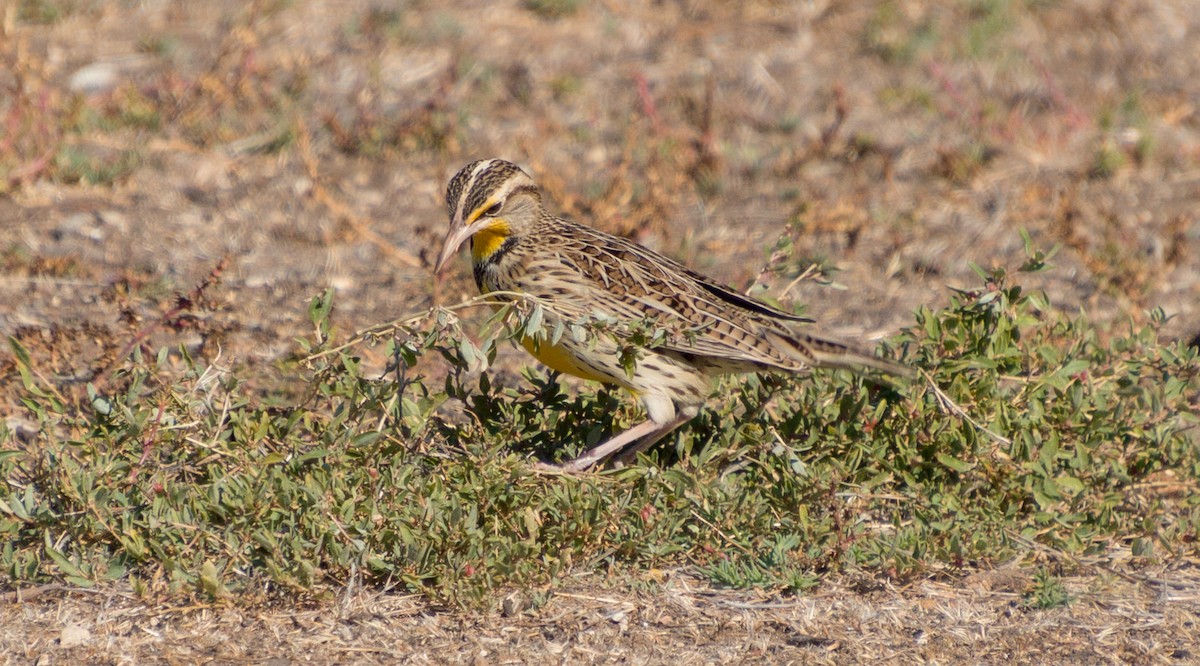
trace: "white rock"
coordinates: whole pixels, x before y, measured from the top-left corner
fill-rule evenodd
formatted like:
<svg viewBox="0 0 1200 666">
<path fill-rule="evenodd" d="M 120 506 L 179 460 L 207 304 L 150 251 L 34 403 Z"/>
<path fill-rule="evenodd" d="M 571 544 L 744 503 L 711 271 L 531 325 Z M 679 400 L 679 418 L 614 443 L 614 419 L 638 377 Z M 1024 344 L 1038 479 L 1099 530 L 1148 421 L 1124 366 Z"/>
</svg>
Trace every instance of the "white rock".
<svg viewBox="0 0 1200 666">
<path fill-rule="evenodd" d="M 73 91 L 88 94 L 94 94 L 104 92 L 115 87 L 118 77 L 118 71 L 111 63 L 97 62 L 85 66 L 76 71 L 69 79 L 68 86 Z"/>
<path fill-rule="evenodd" d="M 85 644 L 91 640 L 91 634 L 89 630 L 81 626 L 74 624 L 68 624 L 63 629 L 59 641 L 60 646 L 66 648 L 75 647 Z"/>
</svg>

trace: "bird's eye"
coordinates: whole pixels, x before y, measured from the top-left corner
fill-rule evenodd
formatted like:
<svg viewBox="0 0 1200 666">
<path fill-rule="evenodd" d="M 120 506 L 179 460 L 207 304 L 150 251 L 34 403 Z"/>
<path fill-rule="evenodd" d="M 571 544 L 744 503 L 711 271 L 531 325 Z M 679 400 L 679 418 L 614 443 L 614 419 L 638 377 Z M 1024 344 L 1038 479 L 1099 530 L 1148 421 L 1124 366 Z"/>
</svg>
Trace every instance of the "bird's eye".
<svg viewBox="0 0 1200 666">
<path fill-rule="evenodd" d="M 483 217 L 491 217 L 499 214 L 502 207 L 502 203 L 498 202 L 493 205 L 489 208 L 483 213 Z"/>
</svg>

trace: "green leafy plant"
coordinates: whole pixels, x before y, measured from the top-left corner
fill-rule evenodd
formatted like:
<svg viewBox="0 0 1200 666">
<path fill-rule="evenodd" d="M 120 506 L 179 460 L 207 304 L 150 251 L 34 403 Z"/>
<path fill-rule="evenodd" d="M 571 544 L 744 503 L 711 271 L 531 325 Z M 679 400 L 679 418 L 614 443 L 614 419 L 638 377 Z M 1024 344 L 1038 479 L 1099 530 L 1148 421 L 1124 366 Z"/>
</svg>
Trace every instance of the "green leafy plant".
<svg viewBox="0 0 1200 666">
<path fill-rule="evenodd" d="M 577 453 L 638 418 L 632 403 L 607 390 L 569 390 L 555 374 L 527 369 L 521 378 L 485 371 L 507 339 L 611 335 L 615 324 L 594 319 L 547 326 L 547 304 L 510 294 L 491 294 L 452 308 L 436 308 L 347 337 L 338 331 L 332 291 L 316 297 L 310 306 L 313 334 L 299 342 L 300 368 L 309 393 L 288 404 L 269 403 L 248 392 L 236 369 L 204 364 L 181 349 L 164 348 L 151 358 L 134 351 L 106 379 L 78 393 L 55 383 L 18 339 L 9 342 L 30 433 L 0 430 L 0 569 L 10 585 L 55 579 L 86 586 L 127 579 L 139 594 L 254 599 L 282 592 L 326 596 L 351 579 L 418 592 L 435 604 L 489 605 L 508 587 L 552 587 L 577 571 L 620 571 L 627 581 L 655 567 L 685 566 L 719 584 L 801 593 L 830 572 L 853 570 L 893 579 L 914 576 L 933 567 L 977 567 L 1037 552 L 1064 553 L 1060 566 L 1128 542 L 1161 544 L 1163 551 L 1196 557 L 1200 493 L 1156 494 L 1149 480 L 1167 471 L 1193 489 L 1200 477 L 1194 410 L 1200 374 L 1196 348 L 1159 341 L 1162 312 L 1152 312 L 1147 324 L 1101 335 L 1084 316 L 1057 312 L 1042 294 L 1024 291 L 1013 276 L 1046 268 L 1049 257 L 1027 239 L 1027 261 L 1015 272 L 979 269 L 980 285 L 955 291 L 948 308 L 915 312 L 912 326 L 885 344 L 920 371 L 923 379 L 907 387 L 881 386 L 844 372 L 816 372 L 809 378 L 758 376 L 726 379 L 694 422 L 625 469 L 575 476 L 537 473 L 532 461 Z M 473 339 L 461 316 L 477 306 L 495 308 L 482 337 Z M 370 369 L 360 351 L 376 346 L 391 363 Z M 666 332 L 628 328 L 648 345 Z M 1047 577 L 1035 604 L 1053 600 L 1053 581 Z"/>
<path fill-rule="evenodd" d="M 1070 603 L 1071 598 L 1061 580 L 1049 573 L 1046 569 L 1042 568 L 1035 573 L 1032 589 L 1024 596 L 1024 602 L 1027 607 L 1044 610 L 1063 607 Z"/>
</svg>

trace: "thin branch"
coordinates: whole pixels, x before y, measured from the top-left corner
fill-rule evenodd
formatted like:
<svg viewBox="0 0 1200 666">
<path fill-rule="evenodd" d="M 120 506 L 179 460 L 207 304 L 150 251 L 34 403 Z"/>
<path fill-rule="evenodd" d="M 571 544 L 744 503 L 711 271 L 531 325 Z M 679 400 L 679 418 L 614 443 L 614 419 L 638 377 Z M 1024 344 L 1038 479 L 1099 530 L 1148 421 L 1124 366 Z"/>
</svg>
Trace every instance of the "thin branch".
<svg viewBox="0 0 1200 666">
<path fill-rule="evenodd" d="M 407 330 L 418 322 L 434 317 L 439 313 L 453 314 L 460 310 L 483 306 L 497 307 L 510 305 L 515 301 L 498 299 L 495 297 L 512 297 L 517 300 L 532 301 L 548 307 L 545 301 L 529 294 L 509 291 L 493 291 L 486 294 L 481 294 L 456 305 L 432 307 L 425 311 L 359 330 L 343 344 L 305 356 L 304 361 L 308 362 L 344 351 L 359 344 L 368 339 L 399 330 Z"/>
<path fill-rule="evenodd" d="M 1011 445 L 1011 440 L 987 428 L 977 421 L 965 410 L 936 385 L 931 376 L 926 370 L 918 368 L 919 373 L 925 378 L 927 385 L 938 400 L 939 404 L 951 413 L 956 415 L 968 422 L 973 427 L 989 436 L 993 440 L 1005 445 Z"/>
</svg>

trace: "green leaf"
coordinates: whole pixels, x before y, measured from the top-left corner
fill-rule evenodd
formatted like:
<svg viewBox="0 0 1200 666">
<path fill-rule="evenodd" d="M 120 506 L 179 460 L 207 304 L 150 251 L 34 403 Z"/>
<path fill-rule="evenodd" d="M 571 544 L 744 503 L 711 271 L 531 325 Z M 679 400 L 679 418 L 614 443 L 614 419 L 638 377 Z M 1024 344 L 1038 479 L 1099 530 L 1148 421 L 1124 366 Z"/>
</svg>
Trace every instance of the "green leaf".
<svg viewBox="0 0 1200 666">
<path fill-rule="evenodd" d="M 1055 483 L 1058 490 L 1070 496 L 1075 496 L 1084 492 L 1085 487 L 1082 481 L 1072 476 L 1063 475 L 1055 478 Z"/>
<path fill-rule="evenodd" d="M 964 461 L 947 454 L 939 452 L 935 455 L 939 463 L 960 473 L 967 472 L 973 468 L 974 464 Z"/>
<path fill-rule="evenodd" d="M 86 580 L 86 577 L 81 570 L 64 555 L 61 551 L 47 543 L 44 547 L 44 551 L 57 566 L 64 575 Z"/>
<path fill-rule="evenodd" d="M 541 303 L 535 303 L 530 313 L 525 322 L 524 330 L 527 335 L 536 337 L 541 331 L 541 326 L 543 321 L 544 315 L 543 309 Z"/>
<path fill-rule="evenodd" d="M 469 339 L 463 338 L 459 340 L 458 347 L 461 358 L 466 367 L 473 367 L 478 357 L 476 349 L 472 342 Z"/>
<path fill-rule="evenodd" d="M 16 358 L 19 365 L 25 367 L 30 367 L 31 363 L 29 352 L 15 337 L 9 336 L 8 341 L 13 353 Z"/>
</svg>

